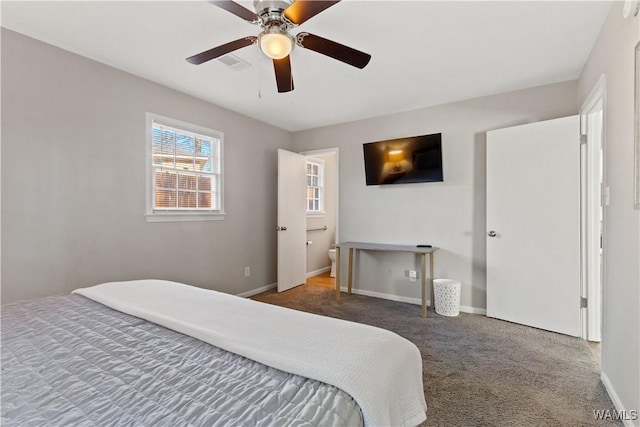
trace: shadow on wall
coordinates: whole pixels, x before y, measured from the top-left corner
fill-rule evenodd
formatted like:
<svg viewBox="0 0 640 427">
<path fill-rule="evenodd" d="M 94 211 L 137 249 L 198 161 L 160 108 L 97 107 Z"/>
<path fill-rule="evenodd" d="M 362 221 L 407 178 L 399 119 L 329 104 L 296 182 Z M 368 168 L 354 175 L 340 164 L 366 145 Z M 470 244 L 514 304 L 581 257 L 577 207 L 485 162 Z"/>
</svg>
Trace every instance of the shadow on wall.
<svg viewBox="0 0 640 427">
<path fill-rule="evenodd" d="M 471 306 L 476 307 L 482 307 L 486 308 L 486 234 L 487 230 L 486 217 L 486 132 L 474 133 L 473 160 L 473 204 L 472 209 L 473 213 L 472 242 L 472 268 L 471 277 L 472 281 L 471 298 Z"/>
</svg>

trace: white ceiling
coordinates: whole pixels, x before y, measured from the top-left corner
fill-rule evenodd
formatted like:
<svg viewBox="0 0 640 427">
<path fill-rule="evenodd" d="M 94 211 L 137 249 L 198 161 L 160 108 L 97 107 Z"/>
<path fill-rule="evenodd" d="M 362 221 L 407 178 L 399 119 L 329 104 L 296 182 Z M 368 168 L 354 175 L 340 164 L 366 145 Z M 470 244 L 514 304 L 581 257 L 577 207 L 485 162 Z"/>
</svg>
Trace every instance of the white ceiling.
<svg viewBox="0 0 640 427">
<path fill-rule="evenodd" d="M 185 58 L 218 45 L 249 35 L 257 35 L 260 29 L 207 2 L 178 2 L 156 1 L 129 2 L 115 1 L 36 2 L 28 1 L 2 2 L 2 26 L 290 131 L 313 128 L 578 78 L 609 11 L 612 2 L 578 1 L 489 2 L 481 1 L 366 1 L 344 0 L 321 13 L 291 32 L 307 31 L 369 53 L 373 58 L 367 67 L 360 70 L 309 50 L 295 48 L 291 55 L 295 91 L 277 94 L 272 63 L 260 54 L 256 45 L 239 50 L 234 54 L 253 65 L 245 70 L 235 71 L 216 60 L 198 66 L 187 63 Z M 252 1 L 238 1 L 251 10 Z"/>
</svg>

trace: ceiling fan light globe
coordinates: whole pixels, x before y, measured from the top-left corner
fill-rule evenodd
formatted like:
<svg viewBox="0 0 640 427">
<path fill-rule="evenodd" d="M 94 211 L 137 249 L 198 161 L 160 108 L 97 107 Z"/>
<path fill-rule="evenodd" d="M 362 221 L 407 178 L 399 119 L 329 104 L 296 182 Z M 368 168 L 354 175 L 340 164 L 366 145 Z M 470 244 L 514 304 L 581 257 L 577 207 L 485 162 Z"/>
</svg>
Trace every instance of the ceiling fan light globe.
<svg viewBox="0 0 640 427">
<path fill-rule="evenodd" d="M 273 59 L 283 59 L 289 55 L 293 47 L 293 40 L 288 34 L 276 32 L 274 33 L 264 33 L 260 35 L 260 48 L 264 54 Z"/>
</svg>

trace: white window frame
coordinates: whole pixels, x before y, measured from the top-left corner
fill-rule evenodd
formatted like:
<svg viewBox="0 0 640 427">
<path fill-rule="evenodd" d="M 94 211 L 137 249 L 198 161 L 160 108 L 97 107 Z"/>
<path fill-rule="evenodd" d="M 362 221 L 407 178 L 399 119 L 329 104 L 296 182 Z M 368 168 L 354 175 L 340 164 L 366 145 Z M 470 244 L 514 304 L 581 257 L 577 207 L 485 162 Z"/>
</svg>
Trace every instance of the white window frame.
<svg viewBox="0 0 640 427">
<path fill-rule="evenodd" d="M 223 220 L 225 216 L 224 207 L 224 132 L 207 128 L 171 118 L 151 113 L 146 113 L 146 185 L 146 222 L 198 221 Z M 177 208 L 173 209 L 155 209 L 155 176 L 153 164 L 153 122 L 194 133 L 205 135 L 219 140 L 219 209 L 213 210 L 193 210 Z"/>
<path fill-rule="evenodd" d="M 308 203 L 309 199 L 305 196 L 305 208 L 307 216 L 311 217 L 314 216 L 325 216 L 325 169 L 324 160 L 310 157 L 311 158 L 306 158 L 306 164 L 312 164 L 318 166 L 319 176 L 319 206 L 319 210 L 313 211 L 308 210 Z M 307 173 L 307 180 L 309 175 Z"/>
</svg>

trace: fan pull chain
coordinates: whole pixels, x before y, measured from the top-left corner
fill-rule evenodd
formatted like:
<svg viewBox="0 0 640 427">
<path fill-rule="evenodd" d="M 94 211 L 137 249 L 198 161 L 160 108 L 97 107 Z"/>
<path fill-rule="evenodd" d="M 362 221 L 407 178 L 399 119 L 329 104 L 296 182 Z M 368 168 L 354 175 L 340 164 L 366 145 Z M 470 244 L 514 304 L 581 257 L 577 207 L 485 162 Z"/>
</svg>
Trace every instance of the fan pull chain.
<svg viewBox="0 0 640 427">
<path fill-rule="evenodd" d="M 258 73 L 258 99 L 262 99 L 261 91 L 262 87 L 262 68 L 260 50 L 259 45 L 257 49 L 255 49 L 257 55 Z"/>
</svg>

